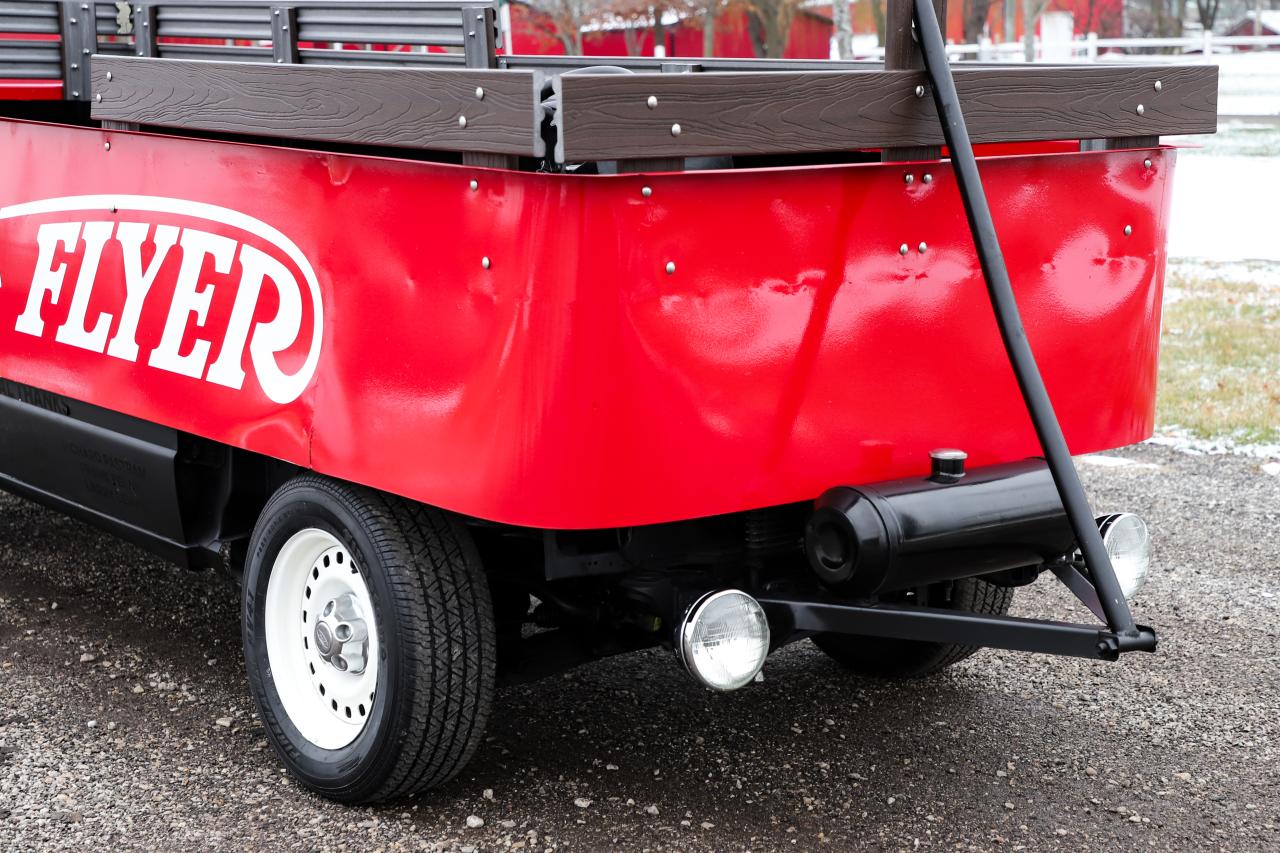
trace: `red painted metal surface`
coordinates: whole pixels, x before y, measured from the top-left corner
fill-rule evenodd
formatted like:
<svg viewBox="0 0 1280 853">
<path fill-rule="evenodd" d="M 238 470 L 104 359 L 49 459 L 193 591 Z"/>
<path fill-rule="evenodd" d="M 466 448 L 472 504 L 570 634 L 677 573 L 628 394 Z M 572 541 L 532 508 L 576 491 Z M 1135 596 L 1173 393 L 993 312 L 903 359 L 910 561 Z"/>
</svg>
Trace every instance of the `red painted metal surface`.
<svg viewBox="0 0 1280 853">
<path fill-rule="evenodd" d="M 63 92 L 62 80 L 0 79 L 0 100 L 61 100 Z"/>
<path fill-rule="evenodd" d="M 811 498 L 828 487 L 923 472 L 932 446 L 964 447 L 976 466 L 1033 455 L 1038 449 L 998 337 L 951 172 L 945 162 L 593 177 L 510 172 L 8 121 L 0 130 L 0 375 L 478 517 L 538 527 L 603 527 L 682 519 Z M 1152 429 L 1166 223 L 1174 150 L 983 158 L 981 168 L 1033 347 L 1073 452 L 1093 451 L 1141 441 Z M 131 332 L 127 279 L 135 289 L 136 335 Z"/>
</svg>

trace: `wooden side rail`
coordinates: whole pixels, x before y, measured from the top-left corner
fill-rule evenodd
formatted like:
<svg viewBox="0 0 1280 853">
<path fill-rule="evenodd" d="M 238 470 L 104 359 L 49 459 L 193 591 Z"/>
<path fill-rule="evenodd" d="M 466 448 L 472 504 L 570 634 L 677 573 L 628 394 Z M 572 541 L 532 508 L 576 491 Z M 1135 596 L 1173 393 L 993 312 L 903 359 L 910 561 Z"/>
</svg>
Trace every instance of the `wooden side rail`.
<svg viewBox="0 0 1280 853">
<path fill-rule="evenodd" d="M 650 157 L 829 152 L 868 148 L 943 145 L 943 135 L 923 71 L 869 71 L 599 75 L 566 75 L 553 81 L 559 95 L 557 161 L 573 162 Z M 954 68 L 955 81 L 974 142 L 1098 139 L 1215 132 L 1218 70 L 1213 66 L 1124 66 L 1014 67 Z"/>
<path fill-rule="evenodd" d="M 546 150 L 538 129 L 540 76 L 536 72 L 477 69 L 372 68 L 95 56 L 92 67 L 93 91 L 92 117 L 98 120 L 218 132 L 344 143 L 541 157 Z"/>
</svg>

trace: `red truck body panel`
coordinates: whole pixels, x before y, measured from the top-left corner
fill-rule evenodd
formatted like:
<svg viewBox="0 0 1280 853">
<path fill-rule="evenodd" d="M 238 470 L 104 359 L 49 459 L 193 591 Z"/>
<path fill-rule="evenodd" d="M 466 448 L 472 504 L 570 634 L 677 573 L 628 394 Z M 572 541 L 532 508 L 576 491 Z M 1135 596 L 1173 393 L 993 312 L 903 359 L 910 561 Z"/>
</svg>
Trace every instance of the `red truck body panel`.
<svg viewBox="0 0 1280 853">
<path fill-rule="evenodd" d="M 0 100 L 25 101 L 60 101 L 63 97 L 63 85 L 61 80 L 36 80 L 0 78 Z"/>
<path fill-rule="evenodd" d="M 607 176 L 530 173 L 11 121 L 0 131 L 0 376 L 480 518 L 544 528 L 611 527 L 691 518 L 813 498 L 831 485 L 864 483 L 926 471 L 933 446 L 960 446 L 980 466 L 1038 454 L 1038 446 L 1000 342 L 949 163 L 875 164 Z M 983 157 L 981 171 L 1031 342 L 1073 453 L 1140 442 L 1152 431 L 1172 148 Z"/>
</svg>

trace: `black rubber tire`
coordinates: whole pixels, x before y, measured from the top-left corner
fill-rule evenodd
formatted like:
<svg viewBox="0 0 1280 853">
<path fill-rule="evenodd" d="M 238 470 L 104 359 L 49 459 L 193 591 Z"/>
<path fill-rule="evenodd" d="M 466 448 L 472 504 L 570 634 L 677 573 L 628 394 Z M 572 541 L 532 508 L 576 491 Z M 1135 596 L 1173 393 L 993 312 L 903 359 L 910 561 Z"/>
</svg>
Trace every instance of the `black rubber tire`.
<svg viewBox="0 0 1280 853">
<path fill-rule="evenodd" d="M 267 502 L 251 538 L 242 594 L 243 642 L 250 689 L 272 746 L 291 774 L 306 788 L 343 803 L 367 803 L 402 797 L 448 781 L 464 767 L 480 745 L 492 702 L 496 667 L 493 613 L 486 580 L 475 546 L 465 525 L 448 513 L 382 493 L 307 473 L 288 482 Z M 379 638 L 379 686 L 367 724 L 355 741 L 339 750 L 325 750 L 305 739 L 287 717 L 272 679 L 263 629 L 267 582 L 280 547 L 295 533 L 311 526 L 329 531 L 355 556 L 372 600 Z"/>
<path fill-rule="evenodd" d="M 861 675 L 887 679 L 923 677 L 935 673 L 972 655 L 980 647 L 854 635 L 817 635 L 812 639 L 820 649 L 847 669 Z M 971 577 L 954 582 L 949 600 L 945 603 L 930 601 L 930 605 L 991 615 L 1006 614 L 1013 599 L 1014 589 L 995 585 Z"/>
</svg>

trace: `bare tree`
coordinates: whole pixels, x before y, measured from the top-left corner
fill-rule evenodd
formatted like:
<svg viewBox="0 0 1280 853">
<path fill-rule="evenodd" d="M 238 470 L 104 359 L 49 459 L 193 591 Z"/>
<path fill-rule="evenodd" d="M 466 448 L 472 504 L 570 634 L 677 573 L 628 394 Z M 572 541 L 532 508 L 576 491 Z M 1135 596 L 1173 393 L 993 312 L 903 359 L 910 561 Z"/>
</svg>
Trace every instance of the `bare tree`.
<svg viewBox="0 0 1280 853">
<path fill-rule="evenodd" d="M 963 0 L 963 40 L 967 43 L 976 43 L 985 32 L 990 9 L 997 0 Z"/>
<path fill-rule="evenodd" d="M 873 21 L 876 29 L 878 44 L 882 46 L 885 44 L 886 34 L 886 25 L 885 21 L 886 13 L 885 4 L 886 0 L 870 0 L 870 4 Z"/>
<path fill-rule="evenodd" d="M 1221 5 L 1221 0 L 1196 0 L 1196 5 L 1200 23 L 1205 31 L 1208 32 L 1212 30 Z"/>
<path fill-rule="evenodd" d="M 1180 0 L 1151 0 L 1152 21 L 1154 25 L 1154 34 L 1161 37 L 1175 37 L 1181 35 L 1184 3 Z"/>
<path fill-rule="evenodd" d="M 1032 63 L 1035 59 L 1035 38 L 1036 26 L 1041 16 L 1050 4 L 1052 0 L 1022 0 L 1023 4 L 1024 26 L 1024 33 L 1023 37 L 1025 61 Z"/>
<path fill-rule="evenodd" d="M 712 2 L 712 0 L 663 0 L 657 3 L 652 0 L 594 0 L 597 4 L 597 14 L 609 21 L 622 23 L 624 42 L 629 55 L 637 55 L 643 43 L 645 33 L 652 30 L 654 47 L 666 47 L 667 25 L 663 18 L 672 11 L 681 17 L 705 11 L 702 2 Z"/>
<path fill-rule="evenodd" d="M 791 25 L 795 15 L 803 0 L 747 0 L 745 8 L 747 13 L 749 33 L 756 56 L 760 58 L 780 58 L 784 56 L 789 37 Z"/>
<path fill-rule="evenodd" d="M 849 0 L 833 0 L 832 14 L 836 46 L 837 59 L 848 60 L 853 58 L 852 31 L 851 15 L 849 5 Z"/>
<path fill-rule="evenodd" d="M 1086 11 L 1086 17 L 1083 28 L 1083 32 L 1088 33 L 1094 32 L 1094 22 L 1096 11 L 1096 0 L 1087 0 Z"/>
<path fill-rule="evenodd" d="M 705 0 L 702 10 L 703 40 L 702 55 L 708 57 L 715 56 L 716 22 L 720 8 L 720 0 Z"/>
<path fill-rule="evenodd" d="M 645 29 L 634 22 L 628 22 L 623 31 L 623 38 L 625 47 L 629 56 L 638 56 L 640 52 L 642 40 Z"/>
<path fill-rule="evenodd" d="M 547 16 L 553 28 L 552 33 L 561 43 L 568 55 L 583 55 L 583 27 L 589 23 L 603 11 L 603 0 L 530 0 L 531 7 Z"/>
</svg>

